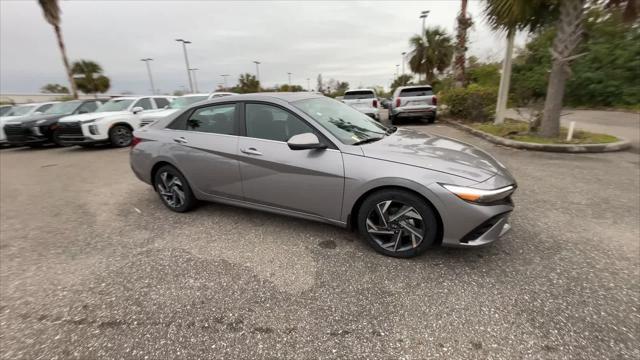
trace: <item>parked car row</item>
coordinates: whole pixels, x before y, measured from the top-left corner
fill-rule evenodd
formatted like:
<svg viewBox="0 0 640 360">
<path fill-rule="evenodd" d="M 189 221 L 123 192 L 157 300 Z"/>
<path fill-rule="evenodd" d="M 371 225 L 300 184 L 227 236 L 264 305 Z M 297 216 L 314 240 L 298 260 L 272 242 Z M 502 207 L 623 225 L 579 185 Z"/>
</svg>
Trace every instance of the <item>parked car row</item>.
<svg viewBox="0 0 640 360">
<path fill-rule="evenodd" d="M 407 86 L 399 87 L 395 90 L 391 99 L 379 99 L 374 89 L 364 89 L 350 90 L 346 91 L 341 101 L 376 120 L 380 122 L 380 107 L 389 110 L 389 119 L 392 124 L 396 123 L 403 119 L 418 118 L 432 124 L 436 120 L 437 112 L 437 99 L 433 92 L 432 87 L 428 85 L 418 85 L 416 86 Z"/>
<path fill-rule="evenodd" d="M 65 102 L 21 105 L 12 107 L 0 120 L 2 124 L 2 142 L 15 146 L 26 146 L 37 147 L 50 143 L 60 146 L 78 145 L 87 147 L 99 144 L 109 144 L 116 147 L 125 147 L 131 144 L 133 131 L 189 105 L 196 102 L 220 96 L 229 95 L 233 93 L 214 92 L 210 94 L 190 94 L 182 97 L 162 96 L 125 97 L 110 99 L 75 100 Z"/>
</svg>

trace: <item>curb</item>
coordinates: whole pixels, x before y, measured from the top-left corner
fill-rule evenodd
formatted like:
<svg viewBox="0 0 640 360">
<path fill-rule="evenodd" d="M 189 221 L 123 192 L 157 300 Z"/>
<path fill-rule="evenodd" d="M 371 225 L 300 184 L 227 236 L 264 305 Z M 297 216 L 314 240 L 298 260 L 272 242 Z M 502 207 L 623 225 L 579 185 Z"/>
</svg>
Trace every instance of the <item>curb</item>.
<svg viewBox="0 0 640 360">
<path fill-rule="evenodd" d="M 501 145 L 519 149 L 550 152 L 571 153 L 596 153 L 620 151 L 628 149 L 632 146 L 628 140 L 621 139 L 617 142 L 601 144 L 540 144 L 517 141 L 489 134 L 453 120 L 445 119 L 439 119 L 452 126 L 482 138 L 490 142 Z"/>
</svg>

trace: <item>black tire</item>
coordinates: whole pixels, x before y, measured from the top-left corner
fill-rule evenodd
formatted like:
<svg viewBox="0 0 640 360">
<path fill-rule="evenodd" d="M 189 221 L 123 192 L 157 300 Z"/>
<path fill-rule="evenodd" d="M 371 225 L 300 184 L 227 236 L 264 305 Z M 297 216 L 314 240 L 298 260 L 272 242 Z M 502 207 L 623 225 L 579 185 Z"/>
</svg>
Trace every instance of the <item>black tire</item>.
<svg viewBox="0 0 640 360">
<path fill-rule="evenodd" d="M 171 210 L 175 212 L 186 212 L 194 208 L 197 203 L 197 201 L 186 179 L 181 173 L 181 172 L 171 165 L 165 165 L 156 171 L 153 181 L 154 187 L 164 205 Z M 167 183 L 171 182 L 174 178 L 180 181 L 175 188 L 171 186 L 167 187 Z M 182 192 L 182 198 L 176 190 L 176 188 Z M 165 173 L 166 175 L 165 181 L 162 180 Z M 174 200 L 173 204 L 170 199 Z"/>
<path fill-rule="evenodd" d="M 392 124 L 393 125 L 397 120 L 395 116 L 390 113 L 389 114 L 389 120 L 390 124 Z"/>
<path fill-rule="evenodd" d="M 117 125 L 112 127 L 109 131 L 109 138 L 110 142 L 113 147 L 125 147 L 130 146 L 133 139 L 133 133 L 132 129 L 127 126 L 123 125 Z"/>
<path fill-rule="evenodd" d="M 61 140 L 59 136 L 60 136 L 60 132 L 56 129 L 57 130 L 54 130 L 51 136 L 51 140 L 56 146 L 61 147 L 66 147 L 71 146 L 62 140 Z"/>
<path fill-rule="evenodd" d="M 434 211 L 424 199 L 411 192 L 397 189 L 390 189 L 376 192 L 368 196 L 361 205 L 357 216 L 359 233 L 375 250 L 383 255 L 400 258 L 410 258 L 421 254 L 435 242 L 438 232 L 438 222 Z M 385 212 L 394 215 L 401 213 L 404 206 L 414 209 L 405 216 L 401 216 L 399 220 L 393 220 L 391 215 L 384 222 L 388 227 L 371 227 L 367 222 L 368 218 L 371 224 L 376 223 L 371 217 L 379 217 L 380 212 L 376 210 L 378 205 L 391 201 Z M 383 232 L 390 232 L 394 234 L 378 235 L 370 233 L 370 231 Z M 409 229 L 421 234 L 421 238 L 413 236 Z M 390 249 L 383 245 L 391 246 L 395 243 L 396 250 Z M 397 235 L 401 241 L 394 241 Z M 395 214 L 390 213 L 395 210 Z"/>
</svg>

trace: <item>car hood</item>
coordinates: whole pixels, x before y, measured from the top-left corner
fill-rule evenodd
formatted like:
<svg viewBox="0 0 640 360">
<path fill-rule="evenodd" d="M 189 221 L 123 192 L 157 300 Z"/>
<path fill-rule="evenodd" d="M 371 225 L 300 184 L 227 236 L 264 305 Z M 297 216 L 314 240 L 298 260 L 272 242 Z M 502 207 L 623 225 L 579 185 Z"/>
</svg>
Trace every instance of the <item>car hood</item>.
<svg viewBox="0 0 640 360">
<path fill-rule="evenodd" d="M 143 114 L 140 118 L 141 120 L 146 119 L 157 119 L 165 117 L 170 115 L 174 113 L 180 109 L 165 109 L 163 110 L 157 111 L 145 114 Z"/>
<path fill-rule="evenodd" d="M 55 120 L 60 118 L 66 116 L 66 114 L 49 114 L 45 115 L 38 115 L 30 116 L 20 120 L 23 126 L 30 127 L 30 126 L 34 126 L 37 122 L 41 120 L 50 121 L 55 121 Z"/>
<path fill-rule="evenodd" d="M 126 111 L 115 111 L 111 112 L 97 112 L 81 114 L 73 115 L 64 117 L 59 121 L 64 122 L 74 122 L 90 120 L 107 117 L 108 116 L 116 116 L 120 115 L 131 114 L 130 112 Z"/>
<path fill-rule="evenodd" d="M 507 169 L 490 155 L 476 147 L 453 139 L 424 133 L 409 129 L 398 129 L 396 132 L 378 141 L 361 146 L 365 156 L 372 158 L 401 163 L 454 175 L 474 181 L 483 182 L 497 175 L 502 175 L 511 180 L 512 178 Z"/>
</svg>

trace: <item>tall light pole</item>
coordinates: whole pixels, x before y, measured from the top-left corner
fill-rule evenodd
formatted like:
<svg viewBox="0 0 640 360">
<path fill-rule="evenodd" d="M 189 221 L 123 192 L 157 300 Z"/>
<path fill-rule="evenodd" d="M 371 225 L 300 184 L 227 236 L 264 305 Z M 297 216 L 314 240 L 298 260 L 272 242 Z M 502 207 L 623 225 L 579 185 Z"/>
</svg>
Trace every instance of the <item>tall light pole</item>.
<svg viewBox="0 0 640 360">
<path fill-rule="evenodd" d="M 418 17 L 422 19 L 422 21 L 421 36 L 423 40 L 425 46 L 427 46 L 426 42 L 426 38 L 425 29 L 426 31 L 425 24 L 426 19 L 431 11 L 427 10 L 426 11 L 422 11 L 420 17 Z M 421 74 L 422 73 L 418 72 L 418 82 L 420 82 L 421 78 Z"/>
<path fill-rule="evenodd" d="M 187 40 L 181 39 L 177 39 L 174 41 L 180 42 L 182 43 L 185 60 L 186 67 L 187 73 L 190 90 L 193 94 L 194 90 L 191 75 L 186 46 L 186 44 L 191 44 L 191 42 Z"/>
<path fill-rule="evenodd" d="M 256 65 L 256 78 L 258 82 L 258 92 L 260 92 L 260 80 L 259 65 L 262 63 L 258 61 L 253 61 Z"/>
<path fill-rule="evenodd" d="M 307 80 L 307 86 L 308 84 L 307 89 L 309 92 L 311 91 L 310 86 L 310 78 L 305 79 Z"/>
<path fill-rule="evenodd" d="M 425 10 L 427 11 L 422 11 L 420 17 L 418 17 L 422 19 L 422 21 L 421 36 L 424 37 L 425 35 L 425 22 L 430 12 L 429 10 Z"/>
<path fill-rule="evenodd" d="M 188 70 L 192 71 L 193 75 L 193 79 L 195 87 L 195 92 L 198 93 L 199 93 L 198 82 L 197 83 L 196 71 L 201 69 L 195 68 L 191 68 Z"/>
<path fill-rule="evenodd" d="M 396 78 L 400 77 L 399 76 L 399 67 L 400 65 L 398 64 L 394 65 L 396 66 Z"/>
<path fill-rule="evenodd" d="M 291 91 L 290 86 L 291 88 L 291 77 L 292 73 L 291 72 L 287 72 L 288 76 L 288 81 L 289 91 Z"/>
<path fill-rule="evenodd" d="M 402 75 L 406 74 L 405 73 L 405 58 L 406 52 L 403 52 L 401 53 L 402 57 Z"/>
<path fill-rule="evenodd" d="M 219 76 L 223 77 L 224 81 L 224 89 L 226 90 L 228 89 L 227 84 L 227 77 L 231 75 L 227 74 L 223 74 Z"/>
<path fill-rule="evenodd" d="M 143 58 L 145 59 L 141 59 L 141 61 L 145 62 L 147 69 L 149 79 L 151 87 L 152 95 L 154 95 L 156 94 L 156 90 L 154 84 L 150 67 L 149 61 L 151 61 L 154 59 L 150 58 Z"/>
</svg>

